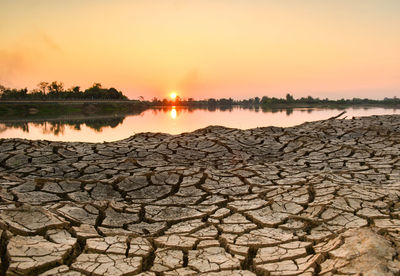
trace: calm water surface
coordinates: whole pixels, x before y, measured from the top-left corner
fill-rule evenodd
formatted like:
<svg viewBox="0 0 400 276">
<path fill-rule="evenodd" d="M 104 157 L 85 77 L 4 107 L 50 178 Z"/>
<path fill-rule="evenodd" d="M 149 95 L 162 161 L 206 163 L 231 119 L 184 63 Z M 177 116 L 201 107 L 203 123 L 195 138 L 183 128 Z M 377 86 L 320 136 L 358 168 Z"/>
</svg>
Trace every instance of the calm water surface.
<svg viewBox="0 0 400 276">
<path fill-rule="evenodd" d="M 28 121 L 15 120 L 11 121 L 0 121 L 0 138 L 14 138 L 39 139 L 57 141 L 107 142 L 124 139 L 141 132 L 160 132 L 174 134 L 188 132 L 211 125 L 220 125 L 228 127 L 244 129 L 259 127 L 274 126 L 284 127 L 293 126 L 309 121 L 323 120 L 339 114 L 343 110 L 331 109 L 311 109 L 303 108 L 271 110 L 267 111 L 243 109 L 238 107 L 230 110 L 220 110 L 210 111 L 202 109 L 196 109 L 192 110 L 179 108 L 153 109 L 147 110 L 138 115 L 87 118 L 83 117 L 78 119 L 70 120 L 51 119 Z M 363 116 L 393 114 L 400 114 L 400 109 L 368 108 L 347 108 L 345 116 L 349 118 L 356 116 Z"/>
</svg>

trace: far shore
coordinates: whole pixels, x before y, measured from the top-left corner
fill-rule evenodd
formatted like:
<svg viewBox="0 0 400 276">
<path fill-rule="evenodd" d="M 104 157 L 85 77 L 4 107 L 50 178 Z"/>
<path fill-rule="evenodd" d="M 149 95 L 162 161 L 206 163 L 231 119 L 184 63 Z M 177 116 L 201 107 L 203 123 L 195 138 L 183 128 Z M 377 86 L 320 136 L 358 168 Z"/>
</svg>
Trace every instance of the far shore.
<svg viewBox="0 0 400 276">
<path fill-rule="evenodd" d="M 137 115 L 146 110 L 151 109 L 179 108 L 196 109 L 206 109 L 210 111 L 219 110 L 230 110 L 237 107 L 247 109 L 261 110 L 266 111 L 279 109 L 284 110 L 288 110 L 296 108 L 321 108 L 342 110 L 350 107 L 357 108 L 371 108 L 375 107 L 395 109 L 400 108 L 400 104 L 394 103 L 363 103 L 355 104 L 330 102 L 328 103 L 302 103 L 298 102 L 286 103 L 258 104 L 247 104 L 234 102 L 227 104 L 210 103 L 207 101 L 196 101 L 192 102 L 184 101 L 174 103 L 170 101 L 164 104 L 149 102 L 150 101 L 127 100 L 104 100 L 100 99 L 92 100 L 86 100 L 78 99 L 75 100 L 0 100 L 0 121 L 29 120 L 48 118 L 85 117 L 107 116 L 122 115 Z"/>
</svg>

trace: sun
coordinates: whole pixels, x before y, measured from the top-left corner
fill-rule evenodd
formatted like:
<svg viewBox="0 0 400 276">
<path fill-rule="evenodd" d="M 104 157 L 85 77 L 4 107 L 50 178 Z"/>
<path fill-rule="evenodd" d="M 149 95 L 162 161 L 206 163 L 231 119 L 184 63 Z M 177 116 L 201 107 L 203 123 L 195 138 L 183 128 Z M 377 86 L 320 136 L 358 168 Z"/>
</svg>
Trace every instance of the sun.
<svg viewBox="0 0 400 276">
<path fill-rule="evenodd" d="M 174 91 L 173 90 L 170 94 L 170 98 L 173 100 L 175 100 L 177 97 L 177 93 Z"/>
</svg>

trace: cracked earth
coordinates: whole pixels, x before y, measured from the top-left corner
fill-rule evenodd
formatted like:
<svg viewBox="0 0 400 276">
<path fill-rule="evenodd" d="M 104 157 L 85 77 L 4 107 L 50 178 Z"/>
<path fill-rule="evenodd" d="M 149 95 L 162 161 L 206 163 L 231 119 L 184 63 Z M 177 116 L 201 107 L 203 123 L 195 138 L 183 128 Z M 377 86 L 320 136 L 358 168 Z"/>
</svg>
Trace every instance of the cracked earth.
<svg viewBox="0 0 400 276">
<path fill-rule="evenodd" d="M 336 119 L 307 123 L 291 128 L 272 127 L 242 130 L 214 126 L 175 136 L 157 133 L 142 133 L 120 141 L 101 144 L 0 139 L 0 275 L 215 275 L 226 276 L 275 275 L 374 275 L 400 275 L 400 264 L 398 254 L 400 243 L 400 115 L 355 118 L 350 120 Z"/>
</svg>

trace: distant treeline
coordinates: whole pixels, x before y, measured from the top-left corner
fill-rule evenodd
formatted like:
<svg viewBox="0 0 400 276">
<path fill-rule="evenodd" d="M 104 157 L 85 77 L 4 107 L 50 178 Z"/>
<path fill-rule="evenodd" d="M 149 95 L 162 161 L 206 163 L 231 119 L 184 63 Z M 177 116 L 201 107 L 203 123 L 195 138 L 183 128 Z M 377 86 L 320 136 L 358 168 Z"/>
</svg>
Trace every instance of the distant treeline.
<svg viewBox="0 0 400 276">
<path fill-rule="evenodd" d="M 127 97 L 125 96 L 119 91 L 114 88 L 103 88 L 100 83 L 96 83 L 91 87 L 83 91 L 81 91 L 79 86 L 75 86 L 65 90 L 62 82 L 53 81 L 52 83 L 44 82 L 39 83 L 37 88 L 30 91 L 26 88 L 22 89 L 11 89 L 0 85 L 0 92 L 1 96 L 0 99 L 5 100 L 95 100 L 105 100 L 109 99 L 114 100 L 127 100 Z"/>
<path fill-rule="evenodd" d="M 212 98 L 204 100 L 194 100 L 193 98 L 185 99 L 181 99 L 178 97 L 174 100 L 165 99 L 161 100 L 156 98 L 146 102 L 147 105 L 156 106 L 179 106 L 200 107 L 223 108 L 238 105 L 246 108 L 257 107 L 261 107 L 265 108 L 276 107 L 282 108 L 287 107 L 297 107 L 302 106 L 306 107 L 311 106 L 330 106 L 334 107 L 341 106 L 364 105 L 400 105 L 400 99 L 396 97 L 392 98 L 385 98 L 382 100 L 363 99 L 359 98 L 334 100 L 314 98 L 310 96 L 296 99 L 290 94 L 287 94 L 285 98 L 278 98 L 265 96 L 261 98 L 257 97 L 243 100 L 236 100 L 229 98 L 216 99 Z"/>
</svg>

